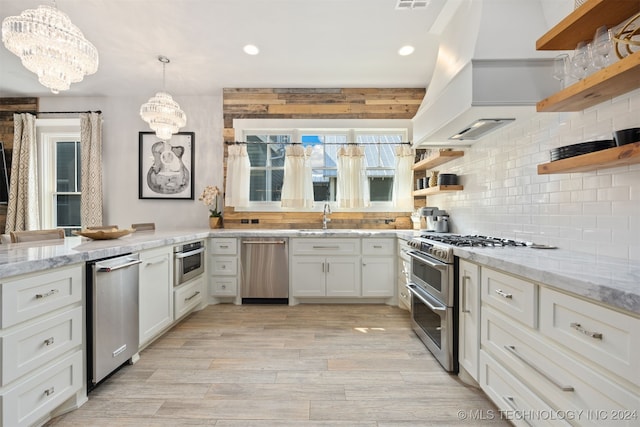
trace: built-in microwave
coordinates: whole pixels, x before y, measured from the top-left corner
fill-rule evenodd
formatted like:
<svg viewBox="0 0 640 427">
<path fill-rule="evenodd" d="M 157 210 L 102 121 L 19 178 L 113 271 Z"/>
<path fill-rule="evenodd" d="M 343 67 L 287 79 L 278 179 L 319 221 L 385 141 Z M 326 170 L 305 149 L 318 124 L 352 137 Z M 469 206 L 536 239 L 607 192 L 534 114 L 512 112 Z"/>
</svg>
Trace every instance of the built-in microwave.
<svg viewBox="0 0 640 427">
<path fill-rule="evenodd" d="M 203 241 L 198 241 L 176 246 L 174 248 L 174 286 L 178 286 L 204 273 L 205 257 L 205 247 Z"/>
</svg>

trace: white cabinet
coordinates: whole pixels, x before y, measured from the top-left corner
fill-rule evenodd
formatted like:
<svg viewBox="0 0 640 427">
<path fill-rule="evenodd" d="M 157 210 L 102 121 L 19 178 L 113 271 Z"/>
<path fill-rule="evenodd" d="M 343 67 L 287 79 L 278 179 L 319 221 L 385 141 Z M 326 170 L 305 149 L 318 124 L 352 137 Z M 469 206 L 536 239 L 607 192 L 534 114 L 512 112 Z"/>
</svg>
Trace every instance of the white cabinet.
<svg viewBox="0 0 640 427">
<path fill-rule="evenodd" d="M 362 242 L 362 297 L 393 297 L 395 293 L 395 288 L 396 284 L 395 277 L 395 239 L 369 238 L 364 238 Z"/>
<path fill-rule="evenodd" d="M 583 414 L 579 419 L 554 419 L 552 425 L 564 425 L 567 421 L 572 424 L 589 426 L 612 425 L 630 426 L 638 424 L 640 417 L 640 319 L 635 317 L 527 280 L 482 266 L 480 273 L 482 286 L 481 303 L 480 385 L 499 408 L 506 411 L 525 410 L 534 413 L 560 413 Z M 516 425 L 543 425 L 548 420 L 537 419 L 513 420 Z"/>
<path fill-rule="evenodd" d="M 398 307 L 411 311 L 411 295 L 406 286 L 410 283 L 411 271 L 411 262 L 408 254 L 410 247 L 406 240 L 399 238 L 397 241 L 397 251 L 398 255 L 397 260 L 397 281 L 398 303 Z"/>
<path fill-rule="evenodd" d="M 173 267 L 172 263 L 173 255 L 171 246 L 150 250 L 140 252 L 139 283 L 139 343 L 141 347 L 149 343 L 160 334 L 163 330 L 171 325 L 173 321 Z"/>
<path fill-rule="evenodd" d="M 480 267 L 476 264 L 463 260 L 459 260 L 459 341 L 458 345 L 459 351 L 459 364 L 474 381 L 478 381 L 479 367 L 480 329 Z"/>
<path fill-rule="evenodd" d="M 359 297 L 361 293 L 360 266 L 360 239 L 308 238 L 293 238 L 290 240 L 291 246 L 290 266 L 291 294 L 293 298 L 318 297 Z"/>
<path fill-rule="evenodd" d="M 204 276 L 202 275 L 178 287 L 174 288 L 174 316 L 176 321 L 192 311 L 204 301 Z"/>
<path fill-rule="evenodd" d="M 235 303 L 240 303 L 239 291 L 238 287 L 240 267 L 238 245 L 238 239 L 234 238 L 209 238 L 209 263 L 208 267 L 209 285 L 209 293 L 213 303 L 223 302 L 235 299 Z"/>
<path fill-rule="evenodd" d="M 83 386 L 84 355 L 83 350 L 83 276 L 84 264 L 78 264 L 1 280 L 0 297 L 2 305 L 2 322 L 0 332 L 1 375 L 0 380 L 0 426 L 29 426 L 46 421 L 50 414 L 64 404 L 67 408 L 77 407 L 86 401 L 86 392 Z"/>
<path fill-rule="evenodd" d="M 354 256 L 332 257 L 292 256 L 290 270 L 291 278 L 293 285 L 293 297 L 355 297 L 360 296 L 360 276 L 359 257 Z"/>
</svg>

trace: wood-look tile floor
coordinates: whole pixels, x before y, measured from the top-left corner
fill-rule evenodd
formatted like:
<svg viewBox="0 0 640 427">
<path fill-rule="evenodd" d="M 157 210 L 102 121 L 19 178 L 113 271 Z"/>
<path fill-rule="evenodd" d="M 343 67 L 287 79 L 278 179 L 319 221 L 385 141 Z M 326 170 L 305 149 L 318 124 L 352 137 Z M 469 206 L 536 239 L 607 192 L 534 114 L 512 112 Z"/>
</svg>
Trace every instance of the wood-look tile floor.
<svg viewBox="0 0 640 427">
<path fill-rule="evenodd" d="M 459 410 L 466 415 L 497 413 L 496 408 L 481 391 L 463 384 L 454 376 L 445 372 L 411 330 L 409 312 L 385 305 L 303 305 L 293 307 L 274 305 L 213 305 L 189 316 L 142 352 L 140 360 L 134 365 L 126 365 L 89 394 L 89 401 L 79 409 L 51 420 L 46 426 L 205 426 L 228 427 L 302 426 L 333 427 L 393 427 L 463 425 L 476 426 L 483 422 L 461 420 Z M 482 421 L 492 425 L 510 425 L 504 421 L 496 419 Z"/>
</svg>

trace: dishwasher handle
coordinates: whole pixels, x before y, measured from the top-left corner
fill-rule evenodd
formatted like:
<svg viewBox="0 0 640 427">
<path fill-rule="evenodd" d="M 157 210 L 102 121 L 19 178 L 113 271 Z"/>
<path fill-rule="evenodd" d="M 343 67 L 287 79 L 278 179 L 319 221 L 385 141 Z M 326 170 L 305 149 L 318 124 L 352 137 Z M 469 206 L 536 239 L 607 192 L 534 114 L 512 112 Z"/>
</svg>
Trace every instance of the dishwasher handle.
<svg viewBox="0 0 640 427">
<path fill-rule="evenodd" d="M 246 240 L 248 241 L 242 241 L 242 244 L 282 244 L 282 245 L 286 244 L 286 240 L 254 240 L 256 241 L 250 240 Z"/>
<path fill-rule="evenodd" d="M 107 273 L 119 270 L 120 269 L 129 267 L 135 265 L 141 264 L 142 262 L 141 260 L 135 259 L 128 259 L 128 262 L 127 262 L 113 266 L 101 266 L 98 264 L 96 264 L 97 271 L 100 272 Z"/>
</svg>

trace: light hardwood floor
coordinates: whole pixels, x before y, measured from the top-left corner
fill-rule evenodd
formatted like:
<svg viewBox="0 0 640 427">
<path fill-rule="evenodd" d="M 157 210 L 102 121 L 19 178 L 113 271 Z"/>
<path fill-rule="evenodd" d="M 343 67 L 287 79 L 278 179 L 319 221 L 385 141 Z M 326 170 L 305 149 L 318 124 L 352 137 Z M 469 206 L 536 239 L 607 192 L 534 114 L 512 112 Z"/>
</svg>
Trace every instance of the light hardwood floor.
<svg viewBox="0 0 640 427">
<path fill-rule="evenodd" d="M 124 367 L 89 394 L 89 401 L 79 409 L 51 420 L 47 426 L 188 426 L 192 425 L 224 427 L 308 426 L 329 427 L 393 427 L 491 424 L 510 425 L 498 417 L 487 419 L 499 412 L 480 390 L 467 386 L 443 370 L 411 330 L 408 312 L 395 307 L 380 305 L 300 305 L 293 307 L 273 305 L 214 305 L 191 315 L 143 351 L 138 363 Z M 459 412 L 482 419 L 462 421 Z"/>
</svg>

